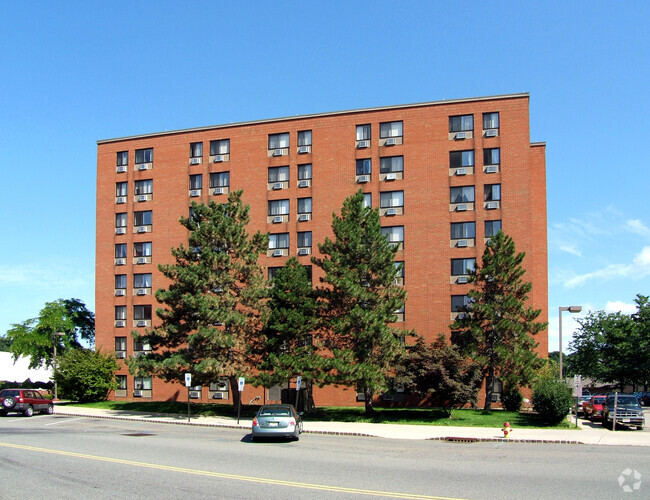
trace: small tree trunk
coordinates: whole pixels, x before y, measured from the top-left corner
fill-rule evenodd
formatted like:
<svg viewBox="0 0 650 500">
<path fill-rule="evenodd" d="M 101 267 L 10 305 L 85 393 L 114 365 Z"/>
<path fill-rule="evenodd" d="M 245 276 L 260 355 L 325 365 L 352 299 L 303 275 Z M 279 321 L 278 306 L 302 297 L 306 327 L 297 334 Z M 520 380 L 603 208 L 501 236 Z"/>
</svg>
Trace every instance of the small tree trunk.
<svg viewBox="0 0 650 500">
<path fill-rule="evenodd" d="M 484 406 L 484 410 L 491 411 L 491 404 L 493 391 L 494 381 L 494 370 L 492 366 L 490 366 L 488 371 L 488 375 L 486 379 L 486 393 Z"/>
<path fill-rule="evenodd" d="M 305 409 L 306 413 L 315 413 L 315 404 L 313 394 L 313 382 L 307 382 L 306 387 L 306 397 L 307 397 Z"/>
<path fill-rule="evenodd" d="M 229 381 L 231 393 L 232 394 L 234 414 L 237 415 L 238 407 L 240 400 L 240 395 L 238 381 L 238 377 L 229 377 Z"/>
<path fill-rule="evenodd" d="M 365 410 L 365 414 L 367 415 L 371 415 L 377 413 L 374 409 L 372 401 L 373 395 L 373 391 L 369 388 L 365 387 L 364 390 Z"/>
</svg>

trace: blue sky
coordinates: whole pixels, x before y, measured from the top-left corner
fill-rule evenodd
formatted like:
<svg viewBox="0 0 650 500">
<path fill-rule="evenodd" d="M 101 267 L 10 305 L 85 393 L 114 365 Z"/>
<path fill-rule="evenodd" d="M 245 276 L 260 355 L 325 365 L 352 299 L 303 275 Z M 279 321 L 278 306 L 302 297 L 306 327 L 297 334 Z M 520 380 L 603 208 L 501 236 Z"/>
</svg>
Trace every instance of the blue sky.
<svg viewBox="0 0 650 500">
<path fill-rule="evenodd" d="M 94 311 L 94 231 L 97 140 L 128 135 L 319 112 L 521 92 L 530 92 L 531 141 L 547 142 L 550 347 L 557 350 L 558 306 L 582 305 L 584 310 L 631 311 L 635 294 L 650 295 L 650 163 L 643 153 L 649 132 L 650 42 L 647 28 L 650 12 L 648 2 L 559 1 L 531 2 L 353 1 L 305 2 L 277 0 L 273 2 L 131 2 L 4 2 L 0 9 L 0 141 L 3 194 L 0 205 L 4 218 L 0 262 L 0 335 L 13 324 L 35 316 L 46 301 L 71 297 L 80 298 Z M 562 332 L 566 345 L 575 326 L 572 315 L 565 313 Z"/>
</svg>

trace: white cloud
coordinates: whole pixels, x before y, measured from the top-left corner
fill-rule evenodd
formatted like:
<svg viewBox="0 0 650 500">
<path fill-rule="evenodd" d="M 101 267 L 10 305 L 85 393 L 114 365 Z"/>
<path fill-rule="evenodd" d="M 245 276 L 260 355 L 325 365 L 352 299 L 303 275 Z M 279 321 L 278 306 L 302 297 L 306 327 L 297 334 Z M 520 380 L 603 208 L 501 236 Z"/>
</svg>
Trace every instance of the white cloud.
<svg viewBox="0 0 650 500">
<path fill-rule="evenodd" d="M 587 282 L 597 279 L 604 281 L 610 280 L 614 278 L 632 278 L 636 279 L 643 278 L 650 275 L 650 246 L 646 246 L 634 258 L 632 264 L 611 264 L 601 269 L 591 272 L 571 277 L 564 282 L 565 288 L 572 288 L 583 285 Z"/>
<path fill-rule="evenodd" d="M 643 224 L 640 220 L 636 219 L 626 221 L 625 228 L 627 231 L 646 237 L 650 237 L 650 229 Z"/>
<path fill-rule="evenodd" d="M 605 307 L 605 312 L 610 313 L 615 313 L 620 312 L 628 315 L 636 312 L 637 308 L 635 303 L 630 304 L 619 301 L 608 301 Z"/>
<path fill-rule="evenodd" d="M 559 246 L 560 250 L 579 257 L 582 257 L 582 252 L 573 244 L 560 243 Z"/>
</svg>

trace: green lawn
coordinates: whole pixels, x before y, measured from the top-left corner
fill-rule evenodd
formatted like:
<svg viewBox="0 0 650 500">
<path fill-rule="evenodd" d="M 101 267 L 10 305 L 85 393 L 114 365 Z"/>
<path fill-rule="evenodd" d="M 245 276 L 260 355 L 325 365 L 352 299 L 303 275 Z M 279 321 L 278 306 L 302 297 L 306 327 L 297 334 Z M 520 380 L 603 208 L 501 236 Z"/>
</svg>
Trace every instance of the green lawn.
<svg viewBox="0 0 650 500">
<path fill-rule="evenodd" d="M 500 428 L 507 421 L 515 428 L 569 428 L 568 421 L 556 426 L 549 426 L 540 421 L 536 414 L 531 412 L 518 413 L 499 410 L 490 411 L 476 410 L 455 410 L 452 417 L 448 418 L 441 409 L 423 408 L 376 408 L 377 413 L 373 416 L 364 416 L 364 407 L 318 407 L 316 413 L 304 416 L 305 421 L 329 421 L 385 423 L 425 425 Z M 104 401 L 102 402 L 80 404 L 76 403 L 73 405 L 114 410 L 187 415 L 187 402 L 132 402 Z M 195 416 L 222 416 L 231 417 L 237 414 L 232 405 L 191 403 L 191 414 Z M 241 418 L 252 418 L 258 407 L 244 405 L 241 411 Z"/>
</svg>

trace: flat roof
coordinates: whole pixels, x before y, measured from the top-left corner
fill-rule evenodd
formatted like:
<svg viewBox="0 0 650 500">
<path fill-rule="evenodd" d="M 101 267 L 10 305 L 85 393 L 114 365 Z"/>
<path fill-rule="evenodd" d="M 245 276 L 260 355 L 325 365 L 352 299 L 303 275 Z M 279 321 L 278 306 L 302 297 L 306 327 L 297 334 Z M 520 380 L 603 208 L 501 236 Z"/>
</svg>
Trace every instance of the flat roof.
<svg viewBox="0 0 650 500">
<path fill-rule="evenodd" d="M 418 107 L 435 106 L 471 102 L 520 98 L 529 98 L 529 92 L 519 93 L 491 96 L 434 101 L 418 103 L 387 106 L 320 113 L 309 114 L 278 118 L 266 119 L 200 127 L 144 134 L 109 139 L 97 140 L 98 145 L 128 140 L 157 137 L 171 135 L 220 129 L 286 121 L 293 121 L 308 118 L 314 118 L 339 115 L 411 108 Z"/>
</svg>

